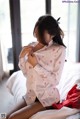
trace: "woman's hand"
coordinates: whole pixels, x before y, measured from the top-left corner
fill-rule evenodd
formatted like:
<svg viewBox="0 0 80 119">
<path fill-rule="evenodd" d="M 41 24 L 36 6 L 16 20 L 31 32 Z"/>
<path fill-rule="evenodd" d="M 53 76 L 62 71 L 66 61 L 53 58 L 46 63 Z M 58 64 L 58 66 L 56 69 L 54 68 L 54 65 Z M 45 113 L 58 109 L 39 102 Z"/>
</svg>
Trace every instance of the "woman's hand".
<svg viewBox="0 0 80 119">
<path fill-rule="evenodd" d="M 38 50 L 39 50 L 44 47 L 44 45 L 40 43 L 39 43 L 33 48 L 33 52 L 34 52 Z"/>
<path fill-rule="evenodd" d="M 33 48 L 32 46 L 24 46 L 21 52 L 20 53 L 19 58 L 20 58 L 24 57 L 27 53 L 31 53 Z"/>
<path fill-rule="evenodd" d="M 37 63 L 38 63 L 36 58 L 35 55 L 28 55 L 28 61 L 33 67 L 37 65 Z"/>
</svg>

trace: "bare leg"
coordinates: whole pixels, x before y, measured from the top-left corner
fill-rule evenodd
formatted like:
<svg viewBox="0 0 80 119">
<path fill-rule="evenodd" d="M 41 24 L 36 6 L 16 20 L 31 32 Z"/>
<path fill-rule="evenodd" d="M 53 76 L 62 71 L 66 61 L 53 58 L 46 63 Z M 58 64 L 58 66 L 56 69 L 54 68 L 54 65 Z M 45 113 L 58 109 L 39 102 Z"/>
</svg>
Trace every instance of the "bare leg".
<svg viewBox="0 0 80 119">
<path fill-rule="evenodd" d="M 16 111 L 26 106 L 27 106 L 27 105 L 24 99 L 23 99 L 14 107 L 13 108 L 10 112 L 9 111 L 6 118 L 8 119 L 9 116 Z"/>
<path fill-rule="evenodd" d="M 46 108 L 42 106 L 43 105 L 39 102 L 34 102 L 34 103 L 23 108 L 11 114 L 9 118 L 7 119 L 29 119 L 30 116 L 31 118 L 31 116 L 39 111 L 45 110 Z"/>
</svg>

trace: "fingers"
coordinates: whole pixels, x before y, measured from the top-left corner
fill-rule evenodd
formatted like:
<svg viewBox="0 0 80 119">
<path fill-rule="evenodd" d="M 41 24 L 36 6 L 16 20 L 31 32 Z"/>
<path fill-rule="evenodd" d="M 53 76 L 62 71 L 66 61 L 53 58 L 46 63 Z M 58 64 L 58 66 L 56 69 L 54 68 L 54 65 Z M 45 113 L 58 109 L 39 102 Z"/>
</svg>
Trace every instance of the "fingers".
<svg viewBox="0 0 80 119">
<path fill-rule="evenodd" d="M 28 55 L 31 51 L 32 53 L 32 45 L 31 47 L 27 47 L 25 46 L 22 50 L 19 56 L 19 58 L 24 57 L 28 52 Z"/>
</svg>

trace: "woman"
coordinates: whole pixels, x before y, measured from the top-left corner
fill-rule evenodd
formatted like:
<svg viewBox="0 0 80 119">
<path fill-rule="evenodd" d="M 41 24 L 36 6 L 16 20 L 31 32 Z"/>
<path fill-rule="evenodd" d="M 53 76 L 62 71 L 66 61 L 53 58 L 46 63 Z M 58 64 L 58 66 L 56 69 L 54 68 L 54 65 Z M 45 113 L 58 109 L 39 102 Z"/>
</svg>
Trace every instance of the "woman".
<svg viewBox="0 0 80 119">
<path fill-rule="evenodd" d="M 34 46 L 30 45 L 26 47 L 22 51 L 20 55 L 20 61 L 19 65 L 24 74 L 27 79 L 27 92 L 25 96 L 23 97 L 24 101 L 23 101 L 15 108 L 8 114 L 7 119 L 27 119 L 37 112 L 43 110 L 49 109 L 51 108 L 53 103 L 58 103 L 60 99 L 60 97 L 58 89 L 57 90 L 56 86 L 59 82 L 61 75 L 63 67 L 65 60 L 65 45 L 63 44 L 62 37 L 63 33 L 59 26 L 57 21 L 51 16 L 50 15 L 46 15 L 42 17 L 40 17 L 40 18 L 36 24 L 34 30 L 35 31 L 34 34 L 36 36 L 38 41 Z"/>
</svg>

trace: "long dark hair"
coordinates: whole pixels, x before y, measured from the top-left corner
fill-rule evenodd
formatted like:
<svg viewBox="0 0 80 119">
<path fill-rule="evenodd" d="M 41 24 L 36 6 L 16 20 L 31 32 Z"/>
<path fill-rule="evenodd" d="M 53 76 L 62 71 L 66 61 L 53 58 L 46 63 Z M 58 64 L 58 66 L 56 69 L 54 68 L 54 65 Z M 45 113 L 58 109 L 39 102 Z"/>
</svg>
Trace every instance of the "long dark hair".
<svg viewBox="0 0 80 119">
<path fill-rule="evenodd" d="M 55 42 L 60 45 L 64 45 L 62 46 L 66 47 L 63 42 L 62 37 L 63 33 L 64 34 L 60 27 L 59 26 L 58 21 L 54 19 L 51 15 L 45 15 L 41 17 L 40 17 L 36 23 L 35 27 L 33 28 L 35 29 L 37 25 L 38 29 L 39 41 L 40 42 L 45 45 L 48 45 L 45 40 L 44 37 L 44 33 L 46 30 L 49 34 L 55 36 L 53 38 L 53 42 Z"/>
<path fill-rule="evenodd" d="M 39 18 L 35 24 L 33 31 L 33 35 L 34 35 L 36 27 L 38 27 L 39 24 L 42 19 L 45 18 L 45 15 L 44 15 L 40 17 Z"/>
</svg>

